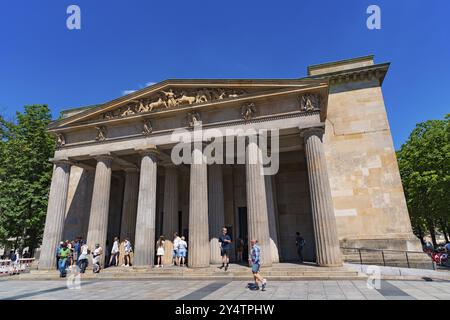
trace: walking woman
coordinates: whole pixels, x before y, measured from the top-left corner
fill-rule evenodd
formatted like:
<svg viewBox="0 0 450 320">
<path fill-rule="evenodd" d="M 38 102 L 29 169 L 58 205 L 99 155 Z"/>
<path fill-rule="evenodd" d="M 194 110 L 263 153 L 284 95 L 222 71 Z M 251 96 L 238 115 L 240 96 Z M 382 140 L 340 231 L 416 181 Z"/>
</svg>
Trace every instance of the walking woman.
<svg viewBox="0 0 450 320">
<path fill-rule="evenodd" d="M 155 267 L 163 267 L 162 260 L 162 259 L 164 255 L 164 236 L 160 236 L 158 241 L 157 242 L 157 266 Z"/>
</svg>

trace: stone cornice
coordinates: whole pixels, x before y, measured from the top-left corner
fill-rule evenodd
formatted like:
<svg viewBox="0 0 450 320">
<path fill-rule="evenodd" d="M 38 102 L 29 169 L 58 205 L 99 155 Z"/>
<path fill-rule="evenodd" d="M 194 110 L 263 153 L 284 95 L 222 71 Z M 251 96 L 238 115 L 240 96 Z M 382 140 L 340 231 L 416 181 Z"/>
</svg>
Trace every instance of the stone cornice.
<svg viewBox="0 0 450 320">
<path fill-rule="evenodd" d="M 229 127 L 237 125 L 248 125 L 256 123 L 267 122 L 275 120 L 285 119 L 292 118 L 301 118 L 320 115 L 321 111 L 319 110 L 310 111 L 302 112 L 303 111 L 289 112 L 275 115 L 263 116 L 255 117 L 250 120 L 238 119 L 237 120 L 223 121 L 205 124 L 202 125 L 202 129 L 219 128 Z M 141 139 L 144 137 L 139 133 L 134 134 L 112 138 L 109 138 L 103 141 L 86 141 L 74 143 L 67 144 L 60 150 L 74 148 L 82 146 L 86 146 L 104 144 L 113 142 L 126 140 L 133 139 Z M 165 129 L 165 130 L 152 131 L 152 136 L 164 135 L 170 133 L 174 131 L 173 129 Z M 193 130 L 194 128 L 184 127 L 179 129 Z M 154 146 L 150 146 L 149 148 L 154 148 Z"/>
<path fill-rule="evenodd" d="M 375 79 L 379 80 L 380 87 L 383 82 L 390 65 L 390 63 L 383 63 L 370 66 L 366 66 L 352 69 L 339 71 L 323 74 L 316 75 L 307 77 L 304 79 L 328 79 L 330 84 L 331 85 L 350 82 Z"/>
</svg>

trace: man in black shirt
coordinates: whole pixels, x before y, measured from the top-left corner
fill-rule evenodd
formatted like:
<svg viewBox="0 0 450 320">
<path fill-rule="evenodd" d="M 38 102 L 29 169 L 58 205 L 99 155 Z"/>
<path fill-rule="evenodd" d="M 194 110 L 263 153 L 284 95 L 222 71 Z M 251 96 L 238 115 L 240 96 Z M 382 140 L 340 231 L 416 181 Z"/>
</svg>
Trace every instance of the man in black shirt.
<svg viewBox="0 0 450 320">
<path fill-rule="evenodd" d="M 301 236 L 299 232 L 296 232 L 296 242 L 297 252 L 299 257 L 300 263 L 303 263 L 303 258 L 302 251 L 304 246 L 306 242 L 302 236 Z"/>
<path fill-rule="evenodd" d="M 222 266 L 218 268 L 221 269 L 225 267 L 225 271 L 227 271 L 229 264 L 229 259 L 231 248 L 231 239 L 230 235 L 228 235 L 226 226 L 225 228 L 224 226 L 222 229 L 222 234 L 219 238 L 219 242 L 221 246 Z"/>
</svg>

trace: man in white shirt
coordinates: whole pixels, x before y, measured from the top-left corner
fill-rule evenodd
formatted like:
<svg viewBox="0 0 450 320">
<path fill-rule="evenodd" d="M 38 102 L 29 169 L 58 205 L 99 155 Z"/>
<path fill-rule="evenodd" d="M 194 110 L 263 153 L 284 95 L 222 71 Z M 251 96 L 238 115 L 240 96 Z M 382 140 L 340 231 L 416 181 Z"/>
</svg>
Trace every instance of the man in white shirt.
<svg viewBox="0 0 450 320">
<path fill-rule="evenodd" d="M 179 236 L 177 232 L 174 233 L 173 250 L 173 258 L 172 265 L 179 265 L 178 249 L 181 238 Z"/>
</svg>

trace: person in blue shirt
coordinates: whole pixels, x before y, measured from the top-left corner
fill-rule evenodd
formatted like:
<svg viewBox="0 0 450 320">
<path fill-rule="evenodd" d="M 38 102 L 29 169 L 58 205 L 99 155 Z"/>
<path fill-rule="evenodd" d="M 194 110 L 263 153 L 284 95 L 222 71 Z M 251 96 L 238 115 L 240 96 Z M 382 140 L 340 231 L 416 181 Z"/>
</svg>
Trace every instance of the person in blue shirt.
<svg viewBox="0 0 450 320">
<path fill-rule="evenodd" d="M 254 277 L 255 285 L 252 289 L 255 290 L 259 290 L 258 282 L 260 282 L 262 286 L 262 291 L 265 291 L 266 286 L 267 282 L 266 279 L 263 278 L 259 272 L 260 271 L 261 261 L 261 250 L 258 244 L 256 239 L 252 239 L 251 242 L 251 252 L 249 260 L 250 264 L 251 262 L 253 277 Z"/>
<path fill-rule="evenodd" d="M 222 230 L 222 234 L 219 238 L 219 242 L 221 245 L 222 266 L 219 267 L 219 269 L 225 268 L 226 272 L 229 266 L 229 259 L 231 248 L 231 241 L 232 243 L 231 237 L 228 233 L 227 228 L 223 226 Z"/>
</svg>

